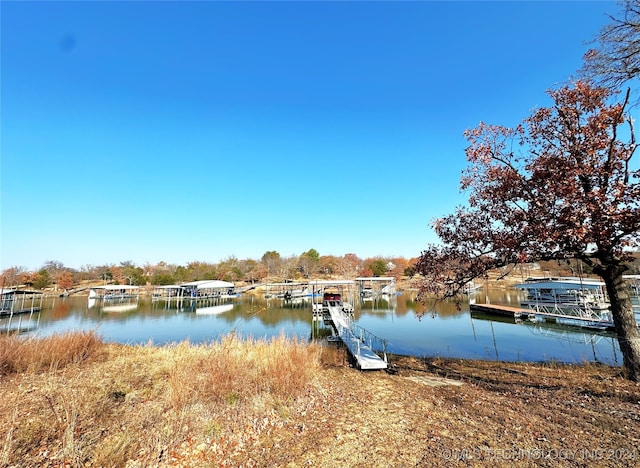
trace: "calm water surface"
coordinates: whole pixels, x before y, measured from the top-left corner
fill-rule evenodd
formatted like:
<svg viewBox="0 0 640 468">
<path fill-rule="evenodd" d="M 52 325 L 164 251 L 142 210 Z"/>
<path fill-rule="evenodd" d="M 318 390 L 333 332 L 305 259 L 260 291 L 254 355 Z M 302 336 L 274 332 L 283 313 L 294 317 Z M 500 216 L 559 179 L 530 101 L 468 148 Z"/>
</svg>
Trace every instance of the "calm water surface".
<svg viewBox="0 0 640 468">
<path fill-rule="evenodd" d="M 470 314 L 468 303 L 463 303 L 460 311 L 452 304 L 440 304 L 435 314 L 427 313 L 418 319 L 425 309 L 406 293 L 396 297 L 356 303 L 355 322 L 375 335 L 386 340 L 388 352 L 407 355 L 476 358 L 506 361 L 524 361 L 601 362 L 621 366 L 621 357 L 616 339 L 612 335 L 587 332 L 582 329 L 547 324 L 519 323 L 501 318 Z M 188 304 L 181 308 L 141 297 L 129 310 L 110 310 L 98 304 L 90 305 L 87 297 L 50 298 L 45 301 L 42 312 L 31 317 L 26 315 L 0 319 L 0 331 L 19 328 L 25 333 L 42 336 L 74 330 L 96 330 L 104 340 L 132 344 L 146 343 L 163 344 L 188 340 L 194 343 L 209 342 L 234 331 L 244 337 L 269 338 L 283 334 L 307 341 L 328 331 L 312 321 L 310 302 L 286 303 L 282 300 L 247 295 L 224 302 L 196 307 Z M 516 291 L 500 291 L 476 298 L 480 302 L 518 305 Z"/>
</svg>

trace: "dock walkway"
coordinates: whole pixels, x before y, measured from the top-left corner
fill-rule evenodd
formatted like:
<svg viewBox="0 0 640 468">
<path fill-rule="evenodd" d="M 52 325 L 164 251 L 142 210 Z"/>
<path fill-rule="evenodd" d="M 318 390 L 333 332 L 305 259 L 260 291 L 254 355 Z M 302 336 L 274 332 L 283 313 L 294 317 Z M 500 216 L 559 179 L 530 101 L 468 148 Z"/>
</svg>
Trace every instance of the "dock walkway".
<svg viewBox="0 0 640 468">
<path fill-rule="evenodd" d="M 328 305 L 326 308 L 337 331 L 340 338 L 356 361 L 358 366 L 362 370 L 380 370 L 388 368 L 385 354 L 385 359 L 381 358 L 363 338 L 356 335 L 350 325 L 350 320 L 344 313 L 341 306 L 334 306 Z"/>
</svg>

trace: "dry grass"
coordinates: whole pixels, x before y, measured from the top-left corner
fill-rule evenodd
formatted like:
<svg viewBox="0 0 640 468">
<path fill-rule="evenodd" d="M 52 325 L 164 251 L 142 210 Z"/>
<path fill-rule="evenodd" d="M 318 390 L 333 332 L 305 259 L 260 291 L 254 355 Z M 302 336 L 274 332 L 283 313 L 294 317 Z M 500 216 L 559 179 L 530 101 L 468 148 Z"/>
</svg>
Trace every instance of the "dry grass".
<svg viewBox="0 0 640 468">
<path fill-rule="evenodd" d="M 449 466 L 453 460 L 464 466 L 513 466 L 515 455 L 518 466 L 632 466 L 640 457 L 640 388 L 621 377 L 620 369 L 594 365 L 574 366 L 503 363 L 459 360 L 394 358 L 393 373 L 376 372 L 364 373 L 348 368 L 343 351 L 280 337 L 267 341 L 228 336 L 217 343 L 198 345 L 183 343 L 163 347 L 105 344 L 90 333 L 31 340 L 3 336 L 0 342 L 2 368 L 0 410 L 0 466 L 190 467 L 235 466 Z M 430 386 L 430 382 L 446 383 L 453 378 L 463 386 Z"/>
<path fill-rule="evenodd" d="M 55 370 L 71 364 L 76 364 L 88 358 L 101 344 L 94 332 L 87 332 L 52 336 L 39 339 L 23 339 L 16 335 L 0 335 L 0 376 L 18 372 L 36 372 L 44 370 Z"/>
<path fill-rule="evenodd" d="M 0 433 L 7 434 L 0 443 L 0 461 L 3 465 L 36 466 L 66 464 L 77 466 L 123 466 L 130 460 L 135 459 L 134 465 L 147 466 L 159 463 L 171 463 L 182 444 L 197 441 L 216 444 L 216 457 L 224 457 L 243 444 L 258 437 L 266 425 L 265 416 L 276 416 L 281 422 L 296 409 L 296 402 L 313 382 L 320 367 L 320 348 L 282 337 L 267 341 L 243 339 L 230 335 L 220 342 L 204 345 L 191 345 L 187 342 L 165 347 L 142 346 L 131 347 L 101 343 L 93 334 L 72 334 L 38 340 L 4 336 L 0 342 L 4 377 L 1 388 L 6 397 L 0 403 L 1 420 Z M 248 426 L 255 428 L 253 432 L 244 430 Z"/>
</svg>

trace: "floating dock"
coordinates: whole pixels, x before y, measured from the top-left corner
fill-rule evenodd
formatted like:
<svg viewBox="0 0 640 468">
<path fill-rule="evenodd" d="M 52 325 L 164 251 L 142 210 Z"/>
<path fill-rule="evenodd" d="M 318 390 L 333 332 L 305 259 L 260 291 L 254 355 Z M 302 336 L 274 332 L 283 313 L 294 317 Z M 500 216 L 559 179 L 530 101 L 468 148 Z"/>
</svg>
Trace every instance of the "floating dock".
<svg viewBox="0 0 640 468">
<path fill-rule="evenodd" d="M 487 304 L 471 304 L 469 309 L 473 312 L 478 312 L 487 314 L 492 315 L 496 315 L 510 317 L 515 319 L 524 317 L 526 319 L 529 315 L 533 315 L 534 311 L 521 308 L 514 307 L 501 305 Z"/>
<path fill-rule="evenodd" d="M 470 304 L 470 311 L 486 314 L 513 318 L 514 319 L 527 319 L 551 321 L 567 325 L 573 325 L 585 328 L 589 328 L 601 330 L 610 330 L 615 327 L 612 321 L 592 316 L 581 316 L 578 311 L 564 310 L 558 308 L 554 309 L 541 308 L 537 309 L 518 308 L 509 306 L 489 304 Z"/>
</svg>

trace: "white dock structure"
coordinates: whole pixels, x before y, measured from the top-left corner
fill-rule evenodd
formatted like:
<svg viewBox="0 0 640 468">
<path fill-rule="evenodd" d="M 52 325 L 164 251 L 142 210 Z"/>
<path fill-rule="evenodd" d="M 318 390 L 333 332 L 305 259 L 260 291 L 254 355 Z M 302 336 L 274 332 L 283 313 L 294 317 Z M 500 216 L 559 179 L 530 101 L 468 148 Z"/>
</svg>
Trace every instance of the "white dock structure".
<svg viewBox="0 0 640 468">
<path fill-rule="evenodd" d="M 40 313 L 44 294 L 39 291 L 33 291 L 21 290 L 10 288 L 0 288 L 0 328 L 9 333 L 17 332 L 20 333 L 29 331 L 33 328 L 37 327 L 40 319 Z M 12 322 L 16 314 L 20 317 L 16 326 L 12 326 Z M 28 314 L 26 321 L 28 325 L 23 328 L 23 317 Z M 37 322 L 34 326 L 33 317 L 35 313 L 37 316 Z"/>
<path fill-rule="evenodd" d="M 218 280 L 200 280 L 186 283 L 171 285 L 155 286 L 152 296 L 152 301 L 176 301 L 180 302 L 186 300 L 228 299 L 239 296 L 236 292 L 234 283 Z"/>
<path fill-rule="evenodd" d="M 396 294 L 396 282 L 395 277 L 357 277 L 355 281 L 358 287 L 359 295 L 362 299 L 370 299 L 378 296 L 387 295 L 391 296 Z"/>
<path fill-rule="evenodd" d="M 103 312 L 130 312 L 138 309 L 139 303 L 140 287 L 135 285 L 104 285 L 102 286 L 94 286 L 90 288 L 88 299 L 88 308 L 92 308 L 96 307 Z"/>
<path fill-rule="evenodd" d="M 289 300 L 304 297 L 310 297 L 311 295 L 308 284 L 307 282 L 292 282 L 266 283 L 265 286 L 265 298 L 279 298 Z"/>
<path fill-rule="evenodd" d="M 605 282 L 588 278 L 558 277 L 558 278 L 547 277 L 541 278 L 529 278 L 524 283 L 515 285 L 517 289 L 524 291 L 525 296 L 520 301 L 520 306 L 529 311 L 528 316 L 533 315 L 536 320 L 553 320 L 559 323 L 601 329 L 614 328 L 614 323 L 606 295 Z"/>
<path fill-rule="evenodd" d="M 34 291 L 0 288 L 0 316 L 6 315 L 11 316 L 17 314 L 31 313 L 40 311 L 42 307 L 43 293 L 38 291 Z"/>
<path fill-rule="evenodd" d="M 386 352 L 386 342 L 353 323 L 352 324 L 353 307 L 350 303 L 343 300 L 345 290 L 354 289 L 355 281 L 318 280 L 309 283 L 313 290 L 313 298 L 317 293 L 322 293 L 322 302 L 317 305 L 314 301 L 312 306 L 314 317 L 322 318 L 325 322 L 329 321 L 333 327 L 337 336 L 345 345 L 347 349 L 356 362 L 357 366 L 362 370 L 382 370 L 388 367 Z M 375 343 L 381 344 L 383 356 L 379 356 L 374 350 Z"/>
<path fill-rule="evenodd" d="M 127 298 L 137 298 L 139 295 L 140 287 L 133 285 L 104 285 L 102 286 L 94 286 L 90 288 L 89 295 L 89 299 L 93 299 L 97 301 L 115 301 Z"/>
</svg>

